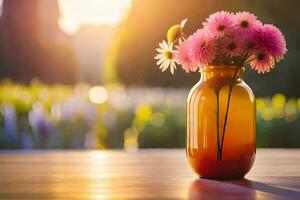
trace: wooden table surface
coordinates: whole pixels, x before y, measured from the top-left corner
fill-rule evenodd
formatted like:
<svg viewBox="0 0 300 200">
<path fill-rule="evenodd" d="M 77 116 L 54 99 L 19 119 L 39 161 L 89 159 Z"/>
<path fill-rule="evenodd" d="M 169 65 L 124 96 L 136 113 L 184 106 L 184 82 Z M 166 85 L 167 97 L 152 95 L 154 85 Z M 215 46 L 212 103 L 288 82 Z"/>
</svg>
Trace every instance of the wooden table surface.
<svg viewBox="0 0 300 200">
<path fill-rule="evenodd" d="M 184 150 L 141 150 L 136 153 L 121 151 L 0 151 L 0 199 L 28 199 L 32 200 L 53 199 L 139 199 L 251 199 L 300 199 L 300 150 L 268 149 L 258 149 L 257 158 L 254 166 L 244 180 L 234 181 L 217 181 L 200 179 L 193 173 L 186 160 Z"/>
</svg>

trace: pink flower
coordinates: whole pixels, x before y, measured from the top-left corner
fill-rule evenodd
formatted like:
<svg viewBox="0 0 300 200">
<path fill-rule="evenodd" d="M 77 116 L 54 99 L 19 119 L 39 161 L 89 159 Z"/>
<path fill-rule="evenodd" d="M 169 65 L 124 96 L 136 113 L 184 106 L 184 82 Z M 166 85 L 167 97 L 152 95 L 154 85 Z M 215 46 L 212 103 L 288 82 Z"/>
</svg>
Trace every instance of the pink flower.
<svg viewBox="0 0 300 200">
<path fill-rule="evenodd" d="M 236 42 L 238 45 L 238 49 L 239 55 L 237 56 L 249 56 L 254 54 L 258 52 L 254 42 L 253 37 L 252 38 L 253 33 L 247 33 L 241 34 L 237 32 L 235 34 Z M 226 40 L 225 41 L 226 43 Z"/>
<path fill-rule="evenodd" d="M 253 41 L 255 41 L 255 45 L 257 46 L 258 50 L 266 52 L 270 54 L 277 60 L 278 60 L 282 59 L 287 50 L 286 47 L 286 42 L 284 37 L 280 30 L 276 27 L 272 25 L 268 24 L 267 25 L 261 26 L 254 32 L 253 37 Z"/>
<path fill-rule="evenodd" d="M 274 58 L 269 54 L 267 53 L 261 52 L 254 55 L 253 59 L 250 63 L 251 68 L 259 72 L 257 73 L 262 73 L 269 72 L 271 68 L 273 68 L 275 64 Z"/>
<path fill-rule="evenodd" d="M 239 12 L 234 15 L 234 17 L 235 27 L 238 33 L 242 34 L 246 33 L 250 33 L 256 30 L 257 27 L 262 24 L 261 22 L 257 20 L 255 15 L 251 13 L 247 12 L 243 11 L 245 12 Z"/>
<path fill-rule="evenodd" d="M 228 12 L 224 11 L 220 11 L 210 15 L 203 24 L 204 28 L 210 30 L 213 35 L 217 37 L 224 37 L 225 35 L 229 35 L 233 33 L 234 31 L 234 24 L 233 15 Z"/>
<path fill-rule="evenodd" d="M 245 53 L 245 48 L 244 44 L 245 40 L 245 37 L 241 36 L 240 36 L 237 34 L 234 35 L 226 38 L 225 37 L 224 43 L 222 47 L 222 53 L 231 57 L 240 56 L 244 55 Z"/>
<path fill-rule="evenodd" d="M 255 54 L 257 51 L 256 47 L 255 42 L 253 39 L 252 33 L 247 34 L 245 37 L 243 37 L 242 51 L 246 54 L 249 55 Z"/>
<path fill-rule="evenodd" d="M 216 55 L 217 50 L 214 37 L 209 30 L 205 29 L 199 29 L 198 31 L 191 36 L 190 47 L 190 56 L 192 61 L 198 66 L 202 66 L 207 65 L 212 62 Z"/>
<path fill-rule="evenodd" d="M 186 39 L 183 43 L 181 43 L 176 54 L 175 54 L 177 62 L 178 62 L 181 64 L 183 69 L 188 73 L 191 71 L 194 72 L 198 69 L 198 67 L 192 60 L 189 53 L 192 40 L 190 35 L 190 37 Z"/>
</svg>

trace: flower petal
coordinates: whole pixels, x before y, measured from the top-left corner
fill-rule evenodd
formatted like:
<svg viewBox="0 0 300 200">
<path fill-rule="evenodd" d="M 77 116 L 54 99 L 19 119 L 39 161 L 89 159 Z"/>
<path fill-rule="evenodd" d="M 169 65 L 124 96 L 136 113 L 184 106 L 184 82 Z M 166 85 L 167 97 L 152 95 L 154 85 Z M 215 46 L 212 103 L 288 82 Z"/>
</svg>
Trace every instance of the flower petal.
<svg viewBox="0 0 300 200">
<path fill-rule="evenodd" d="M 185 19 L 181 21 L 180 27 L 183 28 L 184 28 L 185 25 L 188 19 L 186 17 Z"/>
<path fill-rule="evenodd" d="M 169 46 L 166 41 L 163 41 L 162 44 L 162 49 L 167 50 L 169 49 Z"/>
<path fill-rule="evenodd" d="M 176 67 L 175 63 L 173 62 L 172 61 L 170 68 L 171 74 L 174 74 Z"/>
<path fill-rule="evenodd" d="M 162 68 L 162 70 L 163 72 L 167 70 L 170 64 L 170 60 L 166 60 L 163 65 Z"/>
<path fill-rule="evenodd" d="M 159 65 L 165 61 L 167 59 L 165 59 L 161 58 L 163 59 L 158 60 L 156 64 L 157 65 Z"/>
<path fill-rule="evenodd" d="M 153 58 L 156 59 L 160 59 L 164 57 L 162 54 L 158 54 Z"/>
<path fill-rule="evenodd" d="M 173 72 L 173 74 L 176 69 L 177 69 L 176 66 L 175 62 L 172 63 Z"/>
<path fill-rule="evenodd" d="M 156 51 L 160 53 L 163 53 L 165 51 L 163 49 L 157 48 L 156 47 Z"/>
<path fill-rule="evenodd" d="M 163 46 L 164 43 L 163 42 L 165 41 L 159 43 L 159 47 L 162 49 L 164 49 L 164 44 Z"/>
<path fill-rule="evenodd" d="M 164 60 L 160 66 L 159 69 L 163 69 L 165 66 L 167 62 L 167 60 Z"/>
</svg>

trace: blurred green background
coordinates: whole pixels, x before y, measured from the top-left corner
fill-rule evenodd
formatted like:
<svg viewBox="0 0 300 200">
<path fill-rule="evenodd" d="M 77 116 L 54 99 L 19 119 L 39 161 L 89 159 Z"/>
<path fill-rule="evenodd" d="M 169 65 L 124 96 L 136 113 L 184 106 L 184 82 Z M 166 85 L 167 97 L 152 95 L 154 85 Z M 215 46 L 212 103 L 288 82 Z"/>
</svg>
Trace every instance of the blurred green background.
<svg viewBox="0 0 300 200">
<path fill-rule="evenodd" d="M 186 100 L 189 89 L 201 78 L 199 73 L 186 74 L 181 70 L 177 70 L 175 75 L 160 72 L 153 59 L 158 42 L 164 39 L 168 27 L 179 22 L 185 17 L 189 19 L 186 29 L 187 34 L 193 33 L 208 15 L 218 10 L 239 11 L 249 11 L 255 13 L 259 19 L 265 23 L 272 23 L 281 29 L 287 40 L 288 52 L 285 58 L 269 74 L 259 75 L 251 69 L 246 70 L 245 79 L 257 97 L 257 147 L 270 147 L 291 148 L 300 147 L 300 78 L 300 41 L 299 37 L 300 19 L 297 15 L 300 2 L 289 0 L 243 0 L 182 0 L 178 1 L 168 0 L 45 0 L 2 0 L 1 5 L 0 32 L 0 149 L 11 149 L 54 148 L 65 149 L 124 148 L 130 150 L 141 148 L 176 148 L 185 146 L 185 114 Z"/>
</svg>

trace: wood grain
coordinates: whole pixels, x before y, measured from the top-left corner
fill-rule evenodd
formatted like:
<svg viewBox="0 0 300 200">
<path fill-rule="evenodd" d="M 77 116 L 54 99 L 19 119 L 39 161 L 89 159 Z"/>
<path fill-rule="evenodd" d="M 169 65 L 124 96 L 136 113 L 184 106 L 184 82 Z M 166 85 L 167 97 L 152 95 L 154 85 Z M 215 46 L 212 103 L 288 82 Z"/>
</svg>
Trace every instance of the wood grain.
<svg viewBox="0 0 300 200">
<path fill-rule="evenodd" d="M 300 199 L 300 150 L 268 149 L 258 149 L 257 158 L 253 168 L 243 181 L 216 181 L 197 178 L 187 163 L 184 150 L 179 150 L 141 150 L 135 153 L 122 151 L 0 151 L 0 199 L 71 199 L 75 200 L 80 199 L 244 199 Z"/>
</svg>

